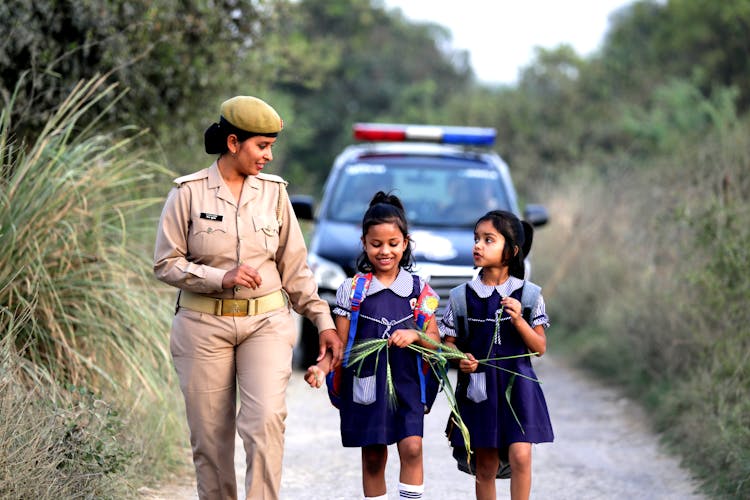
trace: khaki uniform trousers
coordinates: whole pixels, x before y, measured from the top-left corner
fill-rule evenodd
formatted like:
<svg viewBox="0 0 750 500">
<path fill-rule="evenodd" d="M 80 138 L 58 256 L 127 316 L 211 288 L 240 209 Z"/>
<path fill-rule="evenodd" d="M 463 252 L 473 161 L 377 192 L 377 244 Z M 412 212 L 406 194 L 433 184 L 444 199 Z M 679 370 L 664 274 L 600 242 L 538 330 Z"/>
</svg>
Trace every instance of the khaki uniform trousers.
<svg viewBox="0 0 750 500">
<path fill-rule="evenodd" d="M 287 414 L 285 395 L 292 368 L 292 352 L 296 337 L 296 326 L 288 308 L 284 307 L 264 314 L 243 317 L 217 316 L 180 308 L 173 321 L 170 343 L 171 352 L 184 397 L 200 499 L 221 500 L 238 498 L 234 463 L 235 427 L 243 441 L 246 455 L 246 471 L 245 490 L 247 499 L 279 499 L 284 442 L 285 419 Z M 239 388 L 240 410 L 236 412 L 237 392 Z"/>
</svg>

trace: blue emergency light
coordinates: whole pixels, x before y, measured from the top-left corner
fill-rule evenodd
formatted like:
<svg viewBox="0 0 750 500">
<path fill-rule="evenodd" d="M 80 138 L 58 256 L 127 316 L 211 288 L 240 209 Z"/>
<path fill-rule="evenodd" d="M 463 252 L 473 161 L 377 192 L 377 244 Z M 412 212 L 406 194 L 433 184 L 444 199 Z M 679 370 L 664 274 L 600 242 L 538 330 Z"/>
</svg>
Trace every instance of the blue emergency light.
<svg viewBox="0 0 750 500">
<path fill-rule="evenodd" d="M 461 126 L 441 126 L 373 123 L 358 123 L 353 126 L 354 139 L 365 141 L 380 141 L 403 142 L 408 141 L 431 142 L 460 145 L 489 146 L 494 144 L 496 133 L 494 128 L 467 127 Z"/>
</svg>

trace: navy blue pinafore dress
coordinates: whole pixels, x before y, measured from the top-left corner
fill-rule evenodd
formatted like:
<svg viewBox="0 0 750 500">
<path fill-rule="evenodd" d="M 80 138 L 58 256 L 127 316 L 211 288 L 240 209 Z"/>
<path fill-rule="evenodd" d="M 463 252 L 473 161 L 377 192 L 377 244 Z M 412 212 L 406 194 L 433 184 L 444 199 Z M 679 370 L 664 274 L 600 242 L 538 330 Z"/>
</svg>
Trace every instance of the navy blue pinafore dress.
<svg viewBox="0 0 750 500">
<path fill-rule="evenodd" d="M 471 448 L 497 448 L 501 457 L 507 461 L 507 450 L 510 444 L 516 442 L 540 443 L 553 441 L 554 436 L 544 395 L 539 383 L 480 363 L 476 372 L 468 375 L 459 371 L 457 376 L 456 397 L 459 412 L 469 431 Z M 504 311 L 500 318 L 499 334 L 495 335 L 496 313 L 500 308 L 500 295 L 496 290 L 486 299 L 480 298 L 472 288 L 467 286 L 467 314 L 469 321 L 469 333 L 466 339 L 460 340 L 458 346 L 462 351 L 471 353 L 478 359 L 496 358 L 529 353 L 528 349 L 512 324 L 508 313 Z M 493 361 L 495 365 L 537 380 L 529 356 L 507 360 Z M 448 436 L 453 447 L 464 448 L 464 440 L 458 428 L 449 423 Z M 520 301 L 522 287 L 510 294 Z"/>
<path fill-rule="evenodd" d="M 380 350 L 379 354 L 367 357 L 362 364 L 355 363 L 344 369 L 342 380 L 342 399 L 340 411 L 342 445 L 346 447 L 359 447 L 378 444 L 390 445 L 407 437 L 423 435 L 424 409 L 421 397 L 417 358 L 413 350 L 394 346 Z M 394 331 L 401 328 L 414 328 L 413 311 L 410 302 L 415 303 L 420 293 L 419 278 L 413 275 L 413 289 L 409 298 L 402 297 L 387 288 L 366 297 L 361 303 L 355 343 L 363 340 L 387 338 Z M 389 363 L 396 398 L 395 404 L 389 403 L 388 389 L 386 385 L 386 371 Z"/>
</svg>

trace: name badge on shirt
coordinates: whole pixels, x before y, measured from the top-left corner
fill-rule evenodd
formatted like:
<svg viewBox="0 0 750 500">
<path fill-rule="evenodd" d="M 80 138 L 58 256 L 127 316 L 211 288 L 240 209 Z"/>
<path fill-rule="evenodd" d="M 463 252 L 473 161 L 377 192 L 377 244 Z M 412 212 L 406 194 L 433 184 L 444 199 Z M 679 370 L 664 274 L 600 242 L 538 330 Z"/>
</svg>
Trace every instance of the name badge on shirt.
<svg viewBox="0 0 750 500">
<path fill-rule="evenodd" d="M 202 212 L 200 214 L 200 218 L 203 219 L 211 220 L 216 221 L 221 221 L 223 220 L 223 216 L 221 215 Z"/>
</svg>

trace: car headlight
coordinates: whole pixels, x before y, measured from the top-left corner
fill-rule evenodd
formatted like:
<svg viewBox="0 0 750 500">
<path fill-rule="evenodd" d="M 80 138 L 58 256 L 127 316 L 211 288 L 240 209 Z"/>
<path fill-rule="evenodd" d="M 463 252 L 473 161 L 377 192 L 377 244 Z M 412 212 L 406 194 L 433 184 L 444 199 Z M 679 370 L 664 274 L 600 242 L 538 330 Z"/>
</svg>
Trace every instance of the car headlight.
<svg viewBox="0 0 750 500">
<path fill-rule="evenodd" d="M 311 253 L 308 259 L 308 263 L 319 288 L 324 289 L 336 290 L 347 277 L 345 272 L 340 265 Z"/>
</svg>

